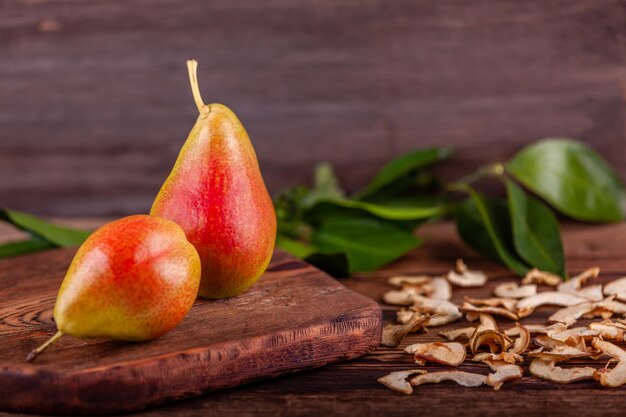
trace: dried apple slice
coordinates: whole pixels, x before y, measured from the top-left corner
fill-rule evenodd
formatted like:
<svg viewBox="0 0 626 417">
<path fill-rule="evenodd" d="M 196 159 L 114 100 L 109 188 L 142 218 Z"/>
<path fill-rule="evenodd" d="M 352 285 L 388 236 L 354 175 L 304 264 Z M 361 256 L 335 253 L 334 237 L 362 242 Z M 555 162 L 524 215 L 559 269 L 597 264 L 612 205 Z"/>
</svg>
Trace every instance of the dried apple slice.
<svg viewBox="0 0 626 417">
<path fill-rule="evenodd" d="M 525 317 L 529 315 L 538 307 L 545 305 L 564 306 L 564 307 L 576 305 L 588 301 L 587 299 L 573 294 L 556 291 L 550 291 L 546 292 L 543 292 L 533 296 L 519 300 L 517 304 L 517 313 L 519 317 Z"/>
<path fill-rule="evenodd" d="M 414 313 L 409 321 L 403 324 L 388 324 L 383 328 L 381 344 L 382 346 L 395 347 L 399 345 L 409 332 L 417 331 L 420 328 L 425 327 L 428 322 L 430 317 L 428 314 Z"/>
<path fill-rule="evenodd" d="M 474 298 L 466 296 L 463 299 L 467 302 L 475 306 L 503 307 L 507 310 L 514 312 L 516 311 L 517 300 L 512 298 L 495 297 L 485 298 Z"/>
<path fill-rule="evenodd" d="M 437 314 L 437 317 L 433 316 L 429 323 L 429 326 L 440 326 L 459 319 L 462 315 L 457 306 L 450 301 L 438 299 L 432 299 L 417 295 L 413 299 L 413 304 L 410 308 L 411 310 L 423 313 L 428 313 L 433 315 Z"/>
<path fill-rule="evenodd" d="M 530 332 L 523 326 L 516 322 L 516 327 L 519 328 L 519 336 L 515 340 L 512 345 L 508 350 L 509 352 L 514 353 L 521 355 L 526 351 L 530 343 L 531 339 Z"/>
<path fill-rule="evenodd" d="M 451 284 L 461 287 L 480 287 L 485 285 L 488 279 L 484 272 L 469 270 L 465 264 L 460 258 L 456 262 L 456 271 L 450 270 L 446 277 Z"/>
<path fill-rule="evenodd" d="M 594 310 L 595 303 L 588 301 L 558 310 L 547 319 L 551 322 L 559 322 L 565 324 L 566 326 L 570 326 L 573 324 L 584 315 Z"/>
<path fill-rule="evenodd" d="M 506 283 L 502 283 L 495 287 L 494 293 L 497 297 L 518 299 L 531 297 L 537 293 L 537 285 L 533 284 L 524 285 L 520 286 L 517 282 L 508 282 Z"/>
<path fill-rule="evenodd" d="M 566 359 L 575 358 L 586 357 L 590 356 L 590 352 L 580 350 L 574 347 L 562 344 L 564 345 L 559 345 L 552 348 L 548 351 L 543 350 L 541 351 L 530 351 L 526 356 L 533 357 L 556 359 Z"/>
<path fill-rule="evenodd" d="M 624 341 L 624 328 L 615 325 L 610 321 L 598 322 L 593 322 L 588 325 L 588 327 L 591 331 L 595 331 L 597 336 L 604 340 Z"/>
<path fill-rule="evenodd" d="M 521 280 L 521 284 L 539 284 L 541 285 L 556 286 L 563 281 L 560 276 L 544 271 L 539 270 L 535 268 L 527 272 L 526 276 Z"/>
<path fill-rule="evenodd" d="M 484 345 L 488 345 L 492 354 L 499 350 L 506 351 L 512 345 L 511 339 L 502 333 L 496 330 L 487 330 L 479 331 L 477 330 L 470 340 L 469 346 L 472 353 L 476 354 L 480 346 Z"/>
<path fill-rule="evenodd" d="M 621 278 L 617 279 L 608 283 L 604 285 L 603 293 L 608 296 L 611 295 L 615 295 L 617 300 L 626 302 L 626 276 Z"/>
<path fill-rule="evenodd" d="M 411 385 L 418 386 L 427 383 L 439 383 L 443 381 L 453 381 L 460 385 L 467 387 L 476 387 L 485 384 L 487 378 L 485 375 L 460 371 L 439 371 L 437 372 L 430 372 L 413 377 L 410 381 Z"/>
<path fill-rule="evenodd" d="M 416 369 L 400 371 L 393 372 L 380 378 L 378 378 L 378 382 L 384 385 L 393 390 L 409 395 L 413 392 L 413 388 L 408 379 L 414 375 L 419 374 L 425 374 L 426 370 Z"/>
<path fill-rule="evenodd" d="M 530 365 L 529 370 L 531 374 L 540 378 L 556 383 L 565 384 L 594 378 L 595 369 L 590 367 L 578 367 L 564 368 L 555 366 L 556 360 L 548 358 L 535 358 Z"/>
<path fill-rule="evenodd" d="M 481 307 L 476 306 L 466 301 L 462 304 L 461 311 L 465 313 L 477 313 L 497 315 L 505 317 L 515 321 L 519 320 L 518 315 L 504 308 L 500 307 L 483 306 Z"/>
<path fill-rule="evenodd" d="M 415 296 L 419 295 L 418 291 L 414 288 L 406 287 L 400 290 L 392 290 L 388 291 L 383 294 L 383 300 L 386 304 L 404 306 L 408 306 L 412 304 Z"/>
<path fill-rule="evenodd" d="M 461 343 L 455 342 L 434 342 L 430 343 L 419 343 L 407 346 L 405 352 L 414 355 L 415 362 L 423 366 L 427 362 L 434 362 L 446 365 L 454 366 L 458 366 L 465 360 L 466 354 L 465 348 Z"/>
<path fill-rule="evenodd" d="M 594 379 L 598 380 L 603 386 L 616 387 L 620 386 L 626 383 L 626 351 L 610 342 L 604 341 L 598 338 L 592 340 L 592 346 L 596 349 L 601 351 L 605 354 L 618 361 L 616 366 L 611 369 L 607 369 L 607 368 L 595 370 L 594 375 Z"/>
<path fill-rule="evenodd" d="M 471 326 L 469 327 L 451 329 L 440 331 L 438 334 L 442 336 L 451 341 L 455 341 L 462 338 L 469 340 L 474 332 L 476 327 Z"/>
<path fill-rule="evenodd" d="M 423 275 L 413 276 L 407 276 L 401 275 L 403 276 L 394 276 L 389 278 L 387 282 L 391 285 L 402 287 L 406 286 L 417 287 L 421 287 L 430 284 L 432 280 L 431 277 Z"/>
<path fill-rule="evenodd" d="M 488 375 L 486 380 L 486 384 L 492 386 L 494 390 L 498 390 L 503 386 L 504 382 L 521 378 L 523 374 L 523 370 L 520 366 L 513 364 L 506 363 L 498 364 L 497 363 L 493 365 L 496 367 L 495 372 Z"/>
<path fill-rule="evenodd" d="M 560 282 L 558 285 L 557 290 L 563 292 L 572 293 L 576 293 L 580 290 L 587 280 L 591 278 L 596 278 L 599 274 L 600 270 L 598 267 L 594 267 L 588 269 L 566 281 Z"/>
</svg>

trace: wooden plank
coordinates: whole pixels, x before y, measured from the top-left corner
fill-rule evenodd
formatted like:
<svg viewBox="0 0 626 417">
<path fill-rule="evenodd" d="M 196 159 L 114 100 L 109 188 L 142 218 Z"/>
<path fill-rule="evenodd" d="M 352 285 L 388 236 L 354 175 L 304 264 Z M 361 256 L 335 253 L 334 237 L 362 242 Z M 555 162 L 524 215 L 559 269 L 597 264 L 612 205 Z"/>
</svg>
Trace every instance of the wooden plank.
<svg viewBox="0 0 626 417">
<path fill-rule="evenodd" d="M 224 102 L 235 110 L 249 130 L 271 192 L 290 184 L 309 181 L 314 163 L 324 160 L 334 162 L 347 189 L 355 190 L 388 158 L 416 147 L 445 144 L 457 147 L 457 161 L 442 168 L 443 175 L 453 179 L 483 164 L 507 158 L 524 144 L 546 136 L 561 135 L 583 139 L 599 150 L 626 180 L 624 153 L 626 109 L 626 10 L 623 0 L 499 0 L 394 0 L 300 1 L 196 0 L 58 1 L 0 0 L 0 201 L 6 205 L 42 214 L 87 215 L 112 215 L 147 211 L 195 118 L 196 111 L 190 95 L 184 61 L 194 55 L 200 62 L 200 80 L 206 100 Z"/>
<path fill-rule="evenodd" d="M 32 363 L 26 363 L 25 355 L 56 332 L 51 316 L 58 287 L 73 255 L 72 249 L 51 251 L 0 262 L 0 382 L 0 409 L 7 410 L 58 414 L 73 413 L 110 413 L 137 409 L 304 369 L 317 367 L 336 361 L 355 358 L 376 348 L 380 340 L 381 315 L 379 306 L 368 298 L 354 293 L 318 270 L 284 253 L 277 252 L 268 270 L 250 290 L 235 298 L 216 301 L 198 300 L 180 325 L 158 340 L 146 343 L 124 343 L 101 340 L 78 340 L 68 336 L 63 338 Z"/>
</svg>

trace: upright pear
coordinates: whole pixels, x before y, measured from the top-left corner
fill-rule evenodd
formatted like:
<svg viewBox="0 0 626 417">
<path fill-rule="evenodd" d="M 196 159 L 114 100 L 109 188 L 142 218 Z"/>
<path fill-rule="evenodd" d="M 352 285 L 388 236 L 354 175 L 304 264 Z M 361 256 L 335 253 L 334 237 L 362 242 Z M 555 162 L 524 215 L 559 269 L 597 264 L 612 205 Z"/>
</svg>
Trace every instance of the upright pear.
<svg viewBox="0 0 626 417">
<path fill-rule="evenodd" d="M 187 64 L 194 99 L 200 114 L 180 152 L 173 168 L 153 203 L 151 214 L 167 218 L 179 224 L 200 255 L 202 272 L 199 296 L 216 299 L 235 296 L 243 292 L 255 282 L 265 270 L 273 253 L 276 231 L 276 218 L 272 202 L 263 180 L 254 149 L 242 124 L 234 113 L 223 104 L 204 104 L 200 94 L 197 78 L 197 61 L 191 60 Z"/>
<path fill-rule="evenodd" d="M 129 341 L 144 341 L 159 337 L 177 325 L 186 315 L 196 298 L 200 281 L 200 260 L 196 250 L 187 240 L 181 228 L 175 223 L 167 219 L 145 215 L 136 215 L 123 218 L 107 224 L 91 234 L 78 250 L 60 287 L 54 309 L 54 318 L 58 331 L 52 338 L 29 355 L 29 361 L 64 334 L 80 338 L 104 338 Z"/>
</svg>

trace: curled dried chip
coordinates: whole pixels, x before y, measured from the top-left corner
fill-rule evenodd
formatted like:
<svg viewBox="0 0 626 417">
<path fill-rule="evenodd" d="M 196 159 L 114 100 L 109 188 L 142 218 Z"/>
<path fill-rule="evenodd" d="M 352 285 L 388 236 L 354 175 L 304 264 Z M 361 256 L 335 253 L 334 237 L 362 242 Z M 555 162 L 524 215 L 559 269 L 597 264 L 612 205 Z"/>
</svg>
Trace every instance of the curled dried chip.
<svg viewBox="0 0 626 417">
<path fill-rule="evenodd" d="M 594 310 L 599 310 L 613 313 L 621 315 L 626 314 L 626 304 L 622 303 L 618 301 L 614 301 L 615 295 L 610 295 L 601 301 L 597 302 L 594 306 Z"/>
<path fill-rule="evenodd" d="M 620 341 L 624 340 L 624 328 L 615 325 L 609 320 L 607 321 L 589 323 L 588 327 L 591 331 L 595 331 L 597 336 L 604 340 L 609 340 Z"/>
<path fill-rule="evenodd" d="M 617 365 L 611 369 L 607 369 L 607 368 L 595 370 L 594 375 L 594 379 L 598 380 L 604 386 L 615 387 L 620 386 L 626 383 L 626 351 L 610 342 L 604 341 L 598 338 L 592 340 L 592 346 L 596 349 L 601 351 L 605 354 L 618 361 Z"/>
<path fill-rule="evenodd" d="M 461 343 L 455 342 L 434 342 L 430 343 L 419 343 L 407 346 L 404 351 L 414 355 L 416 363 L 423 365 L 427 362 L 433 362 L 453 366 L 458 366 L 465 360 L 466 354 L 465 348 Z"/>
<path fill-rule="evenodd" d="M 403 324 L 388 324 L 383 328 L 381 345 L 389 347 L 395 347 L 399 345 L 408 333 L 415 331 L 427 325 L 430 317 L 428 314 L 414 313 L 409 321 Z"/>
<path fill-rule="evenodd" d="M 551 322 L 559 322 L 565 324 L 566 326 L 570 326 L 576 322 L 580 318 L 584 315 L 592 311 L 594 308 L 595 302 L 588 301 L 558 310 L 547 319 Z"/>
<path fill-rule="evenodd" d="M 585 327 L 575 327 L 573 328 L 560 330 L 558 329 L 549 330 L 546 334 L 551 339 L 573 346 L 579 344 L 580 339 L 591 339 L 599 335 L 599 331 Z"/>
<path fill-rule="evenodd" d="M 496 367 L 495 372 L 488 375 L 486 380 L 486 384 L 491 385 L 495 391 L 499 390 L 506 381 L 508 381 L 521 378 L 523 374 L 522 368 L 517 365 L 506 363 L 493 365 Z"/>
<path fill-rule="evenodd" d="M 593 268 L 590 268 L 575 276 L 566 281 L 562 282 L 558 284 L 557 290 L 562 292 L 575 293 L 579 291 L 587 280 L 591 278 L 596 278 L 599 274 L 600 270 L 597 266 Z"/>
<path fill-rule="evenodd" d="M 595 369 L 590 367 L 578 367 L 564 368 L 555 366 L 556 360 L 547 358 L 535 358 L 531 363 L 529 369 L 530 373 L 533 375 L 546 380 L 557 383 L 565 384 L 582 380 L 593 379 L 594 375 Z"/>
<path fill-rule="evenodd" d="M 410 310 L 402 309 L 396 312 L 396 320 L 398 323 L 403 324 L 407 323 L 413 316 L 415 312 L 414 312 Z"/>
<path fill-rule="evenodd" d="M 608 296 L 609 295 L 615 295 L 617 300 L 626 301 L 626 276 L 621 278 L 617 279 L 608 283 L 604 285 L 603 293 Z"/>
<path fill-rule="evenodd" d="M 555 286 L 559 285 L 562 281 L 561 277 L 548 272 L 539 270 L 535 268 L 527 272 L 525 276 L 521 281 L 522 284 L 538 284 L 542 285 Z"/>
<path fill-rule="evenodd" d="M 551 325 L 537 324 L 525 324 L 524 326 L 527 331 L 531 334 L 547 334 L 548 331 L 555 328 L 555 326 L 558 326 L 558 329 L 563 330 L 568 327 L 561 323 L 556 323 Z M 503 332 L 507 335 L 511 337 L 520 335 L 520 330 L 517 326 L 508 329 Z"/>
<path fill-rule="evenodd" d="M 590 352 L 586 351 L 582 351 L 574 347 L 563 344 L 553 347 L 548 351 L 544 350 L 540 351 L 534 351 L 528 352 L 527 356 L 532 357 L 546 358 L 555 359 L 566 359 L 575 358 L 586 357 L 590 356 Z"/>
<path fill-rule="evenodd" d="M 479 307 L 472 304 L 466 301 L 462 304 L 461 311 L 465 313 L 479 313 L 497 315 L 502 316 L 516 321 L 520 318 L 516 314 L 504 308 L 500 307 L 483 306 Z"/>
<path fill-rule="evenodd" d="M 603 299 L 602 285 L 598 285 L 594 285 L 585 287 L 579 290 L 571 293 L 573 294 L 591 301 L 599 301 Z"/>
<path fill-rule="evenodd" d="M 425 285 L 429 285 L 431 282 L 431 277 L 423 275 L 417 276 L 395 276 L 388 278 L 388 284 L 400 287 L 408 286 L 417 287 L 421 287 Z"/>
<path fill-rule="evenodd" d="M 456 305 L 450 301 L 438 299 L 433 299 L 417 295 L 413 299 L 413 304 L 410 309 L 417 312 L 426 313 L 439 316 L 431 318 L 429 325 L 433 327 L 443 325 L 456 320 L 457 320 L 463 316 Z"/>
<path fill-rule="evenodd" d="M 439 334 L 440 335 L 451 341 L 455 341 L 462 338 L 469 340 L 475 330 L 475 327 L 471 326 L 469 327 L 451 329 L 440 331 Z"/>
<path fill-rule="evenodd" d="M 393 372 L 380 378 L 378 378 L 378 382 L 384 385 L 393 390 L 406 394 L 410 394 L 414 391 L 408 380 L 411 376 L 418 374 L 423 374 L 427 372 L 425 370 L 415 369 L 411 370 L 399 371 Z"/>
<path fill-rule="evenodd" d="M 416 386 L 427 383 L 439 383 L 443 381 L 453 381 L 460 385 L 467 387 L 476 387 L 486 383 L 486 376 L 479 374 L 460 371 L 439 371 L 437 372 L 430 372 L 414 377 L 410 380 L 411 385 Z"/>
<path fill-rule="evenodd" d="M 484 345 L 488 345 L 491 352 L 495 353 L 499 351 L 506 351 L 512 345 L 511 339 L 502 333 L 496 330 L 481 330 L 483 331 L 477 330 L 471 338 L 469 343 L 470 349 L 473 354 L 476 354 L 480 346 Z"/>
<path fill-rule="evenodd" d="M 530 332 L 523 326 L 516 322 L 516 326 L 519 330 L 519 336 L 517 337 L 508 351 L 512 353 L 520 354 L 520 355 L 526 351 L 530 343 L 531 339 Z"/>
<path fill-rule="evenodd" d="M 522 363 L 524 359 L 520 354 L 509 352 L 492 353 L 488 352 L 483 352 L 475 354 L 471 361 L 481 362 L 485 363 L 490 366 L 491 370 L 496 370 L 497 366 L 497 363 L 502 362 L 511 363 L 513 364 L 518 363 Z"/>
<path fill-rule="evenodd" d="M 456 271 L 450 270 L 446 277 L 451 284 L 461 287 L 480 287 L 486 284 L 487 280 L 487 276 L 481 271 L 477 271 L 469 270 L 462 260 L 458 259 L 456 263 Z"/>
<path fill-rule="evenodd" d="M 525 298 L 535 295 L 537 292 L 537 285 L 531 284 L 519 286 L 517 282 L 508 282 L 497 285 L 494 290 L 494 294 L 498 297 L 518 299 Z"/>
<path fill-rule="evenodd" d="M 474 298 L 466 296 L 465 295 L 464 300 L 476 306 L 481 306 L 502 307 L 512 312 L 516 311 L 516 306 L 517 300 L 510 298 L 495 297 L 485 298 Z"/>
<path fill-rule="evenodd" d="M 519 317 L 525 317 L 529 315 L 538 307 L 544 305 L 569 306 L 577 305 L 589 300 L 573 294 L 556 291 L 550 291 L 546 292 L 543 292 L 533 296 L 519 300 L 517 303 L 517 313 Z"/>
</svg>

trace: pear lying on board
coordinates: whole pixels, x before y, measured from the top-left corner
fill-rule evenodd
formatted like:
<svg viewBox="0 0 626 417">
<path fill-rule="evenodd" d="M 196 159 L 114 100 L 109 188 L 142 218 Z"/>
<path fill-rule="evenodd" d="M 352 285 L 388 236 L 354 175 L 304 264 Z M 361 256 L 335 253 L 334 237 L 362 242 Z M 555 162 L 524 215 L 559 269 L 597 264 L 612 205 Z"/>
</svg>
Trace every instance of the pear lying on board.
<svg viewBox="0 0 626 417">
<path fill-rule="evenodd" d="M 200 95 L 197 79 L 197 62 L 193 60 L 187 62 L 193 95 L 200 114 L 185 143 L 169 176 L 163 185 L 152 206 L 151 214 L 171 219 L 181 226 L 190 242 L 196 247 L 201 258 L 202 276 L 199 295 L 208 298 L 223 298 L 235 296 L 243 292 L 257 280 L 267 267 L 273 252 L 276 232 L 276 219 L 272 202 L 263 180 L 254 149 L 242 124 L 230 109 L 220 104 L 204 104 Z"/>
<path fill-rule="evenodd" d="M 32 360 L 38 354 L 66 333 L 79 338 L 105 338 L 128 341 L 142 341 L 154 339 L 166 333 L 180 322 L 188 312 L 197 296 L 200 280 L 200 261 L 197 251 L 187 240 L 181 228 L 171 220 L 145 215 L 134 215 L 112 222 L 95 231 L 78 250 L 68 270 L 60 288 L 54 309 L 54 316 L 58 332 L 46 343 L 29 354 L 27 360 Z"/>
</svg>

